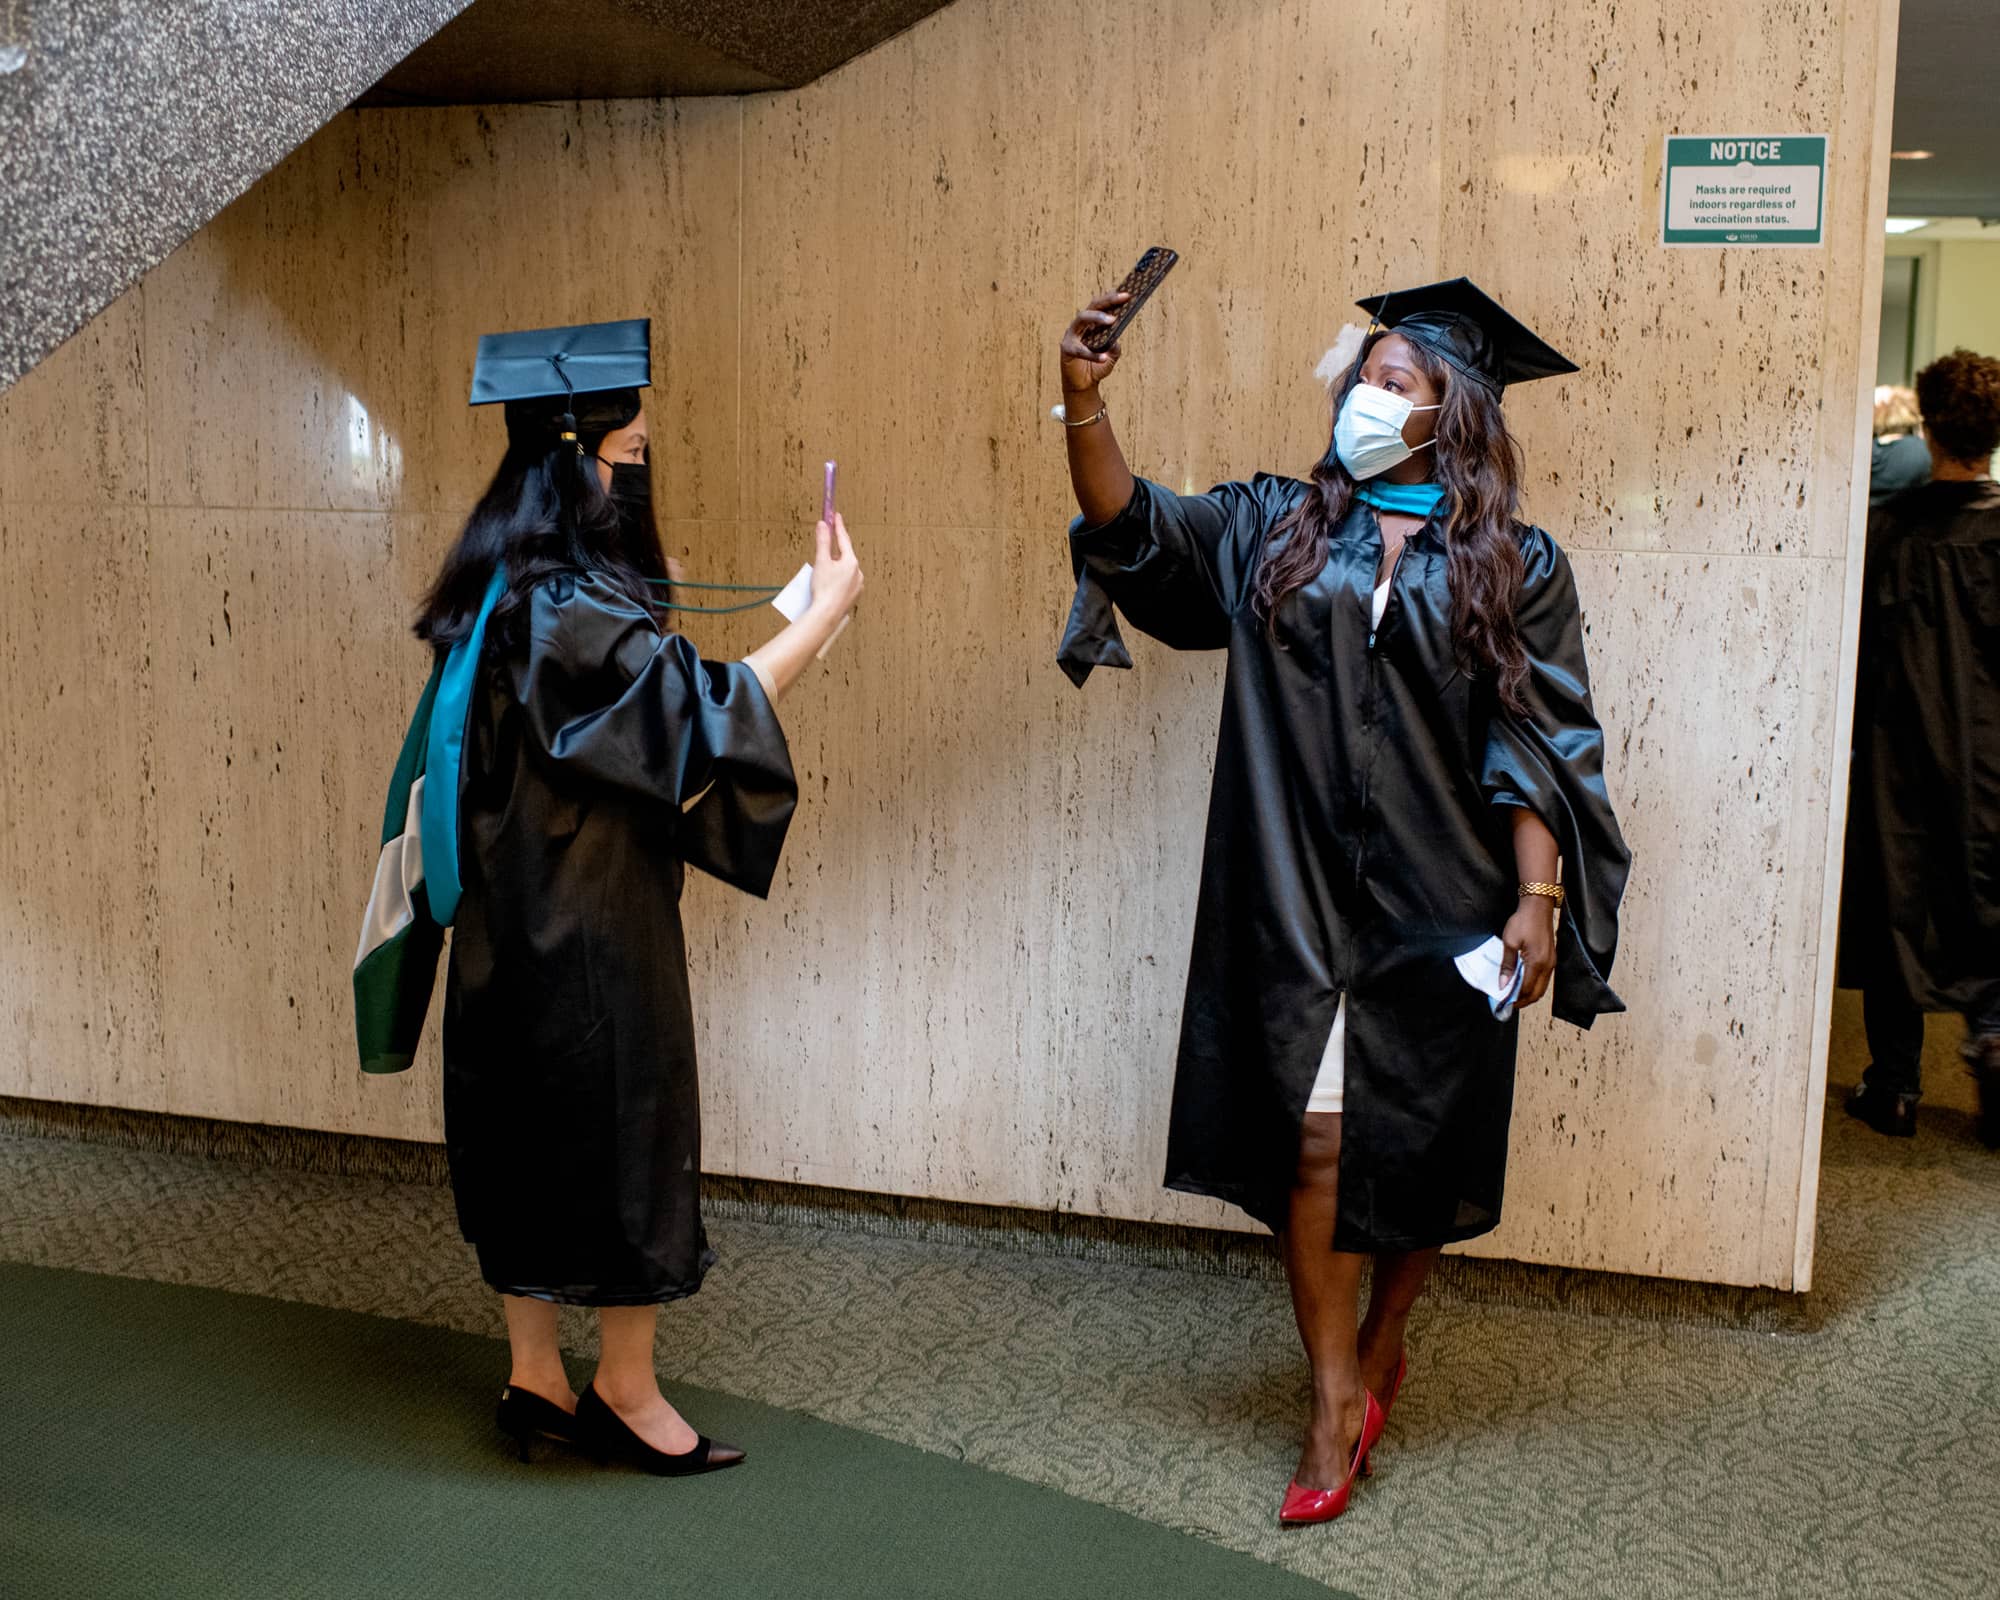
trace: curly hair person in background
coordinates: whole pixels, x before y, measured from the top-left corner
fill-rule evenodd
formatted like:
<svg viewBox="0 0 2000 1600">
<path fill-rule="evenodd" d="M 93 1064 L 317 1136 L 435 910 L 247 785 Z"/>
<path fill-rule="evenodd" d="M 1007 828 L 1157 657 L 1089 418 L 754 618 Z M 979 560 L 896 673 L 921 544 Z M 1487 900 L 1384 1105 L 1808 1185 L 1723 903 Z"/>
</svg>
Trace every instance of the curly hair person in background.
<svg viewBox="0 0 2000 1600">
<path fill-rule="evenodd" d="M 1915 384 L 1932 466 L 1931 482 L 1904 492 L 1871 512 L 1867 540 L 1841 948 L 1842 982 L 1862 990 L 1871 1064 L 1846 1109 L 1886 1135 L 1913 1135 L 1926 1011 L 1956 1011 L 1967 1021 L 1965 1057 L 1980 1087 L 1980 1137 L 2000 1149 L 2000 767 L 1991 732 L 2000 725 L 2000 492 L 1990 470 L 2000 443 L 2000 361 L 1959 349 L 1924 368 Z"/>
</svg>

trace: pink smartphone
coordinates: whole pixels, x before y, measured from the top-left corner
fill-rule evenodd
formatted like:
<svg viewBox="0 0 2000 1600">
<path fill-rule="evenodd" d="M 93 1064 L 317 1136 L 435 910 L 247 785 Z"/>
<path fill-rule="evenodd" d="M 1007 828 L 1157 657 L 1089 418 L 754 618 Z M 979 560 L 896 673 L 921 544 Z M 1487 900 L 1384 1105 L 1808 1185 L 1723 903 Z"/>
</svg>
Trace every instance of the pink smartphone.
<svg viewBox="0 0 2000 1600">
<path fill-rule="evenodd" d="M 824 467 L 824 481 L 822 507 L 820 519 L 831 527 L 835 512 L 835 491 L 837 462 L 827 461 Z"/>
</svg>

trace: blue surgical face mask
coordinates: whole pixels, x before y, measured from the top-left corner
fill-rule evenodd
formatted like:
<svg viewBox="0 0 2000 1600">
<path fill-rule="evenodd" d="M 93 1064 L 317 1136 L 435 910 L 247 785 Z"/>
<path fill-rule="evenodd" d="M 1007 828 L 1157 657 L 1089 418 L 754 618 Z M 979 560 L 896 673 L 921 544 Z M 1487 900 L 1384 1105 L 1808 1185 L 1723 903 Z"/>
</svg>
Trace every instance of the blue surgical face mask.
<svg viewBox="0 0 2000 1600">
<path fill-rule="evenodd" d="M 1367 481 L 1407 460 L 1415 451 L 1404 441 L 1402 430 L 1409 416 L 1419 410 L 1441 410 L 1441 405 L 1415 407 L 1408 398 L 1363 382 L 1350 391 L 1342 405 L 1333 434 L 1336 457 L 1356 481 Z"/>
</svg>

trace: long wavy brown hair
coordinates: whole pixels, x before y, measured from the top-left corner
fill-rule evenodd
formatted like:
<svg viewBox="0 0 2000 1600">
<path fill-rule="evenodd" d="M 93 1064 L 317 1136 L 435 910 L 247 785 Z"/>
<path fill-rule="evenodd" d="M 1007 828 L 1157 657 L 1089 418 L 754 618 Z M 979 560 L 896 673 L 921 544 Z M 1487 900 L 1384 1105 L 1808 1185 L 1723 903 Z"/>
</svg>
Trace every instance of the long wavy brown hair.
<svg viewBox="0 0 2000 1600">
<path fill-rule="evenodd" d="M 1440 393 L 1435 472 L 1445 491 L 1442 530 L 1447 550 L 1454 645 L 1460 666 L 1470 677 L 1489 677 L 1505 710 L 1520 713 L 1528 663 L 1515 618 L 1524 567 L 1515 522 L 1523 466 L 1519 447 L 1506 425 L 1497 395 L 1479 382 L 1463 378 L 1415 339 L 1408 339 L 1410 357 Z M 1274 528 L 1254 581 L 1254 605 L 1268 626 L 1287 597 L 1319 574 L 1327 559 L 1331 536 L 1351 510 L 1357 485 L 1338 458 L 1331 442 L 1310 476 L 1310 488 L 1297 507 Z M 1380 331 L 1367 342 L 1334 394 L 1333 418 L 1359 380 L 1366 357 L 1388 330 Z"/>
</svg>

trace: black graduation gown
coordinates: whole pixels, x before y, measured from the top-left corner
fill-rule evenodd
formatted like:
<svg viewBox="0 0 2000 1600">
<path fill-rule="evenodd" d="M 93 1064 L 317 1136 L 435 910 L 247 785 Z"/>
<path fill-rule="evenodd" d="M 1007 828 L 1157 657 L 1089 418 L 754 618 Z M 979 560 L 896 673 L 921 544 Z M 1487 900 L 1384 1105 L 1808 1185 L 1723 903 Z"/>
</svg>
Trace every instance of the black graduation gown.
<svg viewBox="0 0 2000 1600">
<path fill-rule="evenodd" d="M 1166 1186 L 1227 1199 L 1275 1229 L 1284 1218 L 1306 1106 L 1343 991 L 1348 1003 L 1337 1249 L 1409 1249 L 1470 1238 L 1500 1219 L 1518 1018 L 1500 1024 L 1452 961 L 1500 931 L 1519 903 L 1508 806 L 1532 807 L 1559 840 L 1569 901 L 1558 935 L 1555 1013 L 1580 1027 L 1623 1005 L 1607 986 L 1629 857 L 1609 805 L 1570 566 L 1546 532 L 1519 529 L 1526 570 L 1518 621 L 1532 664 L 1526 719 L 1501 715 L 1489 686 L 1468 680 L 1453 657 L 1446 547 L 1432 524 L 1407 540 L 1378 636 L 1370 647 L 1370 606 L 1383 546 L 1375 512 L 1357 504 L 1335 535 L 1323 571 L 1278 610 L 1276 643 L 1251 606 L 1251 580 L 1269 533 L 1306 490 L 1297 480 L 1266 475 L 1185 498 L 1142 480 L 1127 510 L 1103 527 L 1071 526 L 1078 591 L 1059 659 L 1079 685 L 1093 665 L 1130 665 L 1111 608 L 1173 648 L 1229 651 L 1172 1111 Z"/>
<path fill-rule="evenodd" d="M 1867 537 L 1841 936 L 1841 979 L 1848 987 L 1883 988 L 1917 1005 L 2000 1021 L 2000 485 L 1947 481 L 1913 488 L 1871 513 Z"/>
<path fill-rule="evenodd" d="M 769 700 L 747 665 L 710 663 L 598 577 L 557 577 L 537 587 L 503 640 L 489 639 L 469 710 L 460 805 L 463 896 L 454 925 L 443 1036 L 446 1143 L 461 1226 L 489 1283 L 502 1291 L 589 1305 L 657 1303 L 695 1293 L 711 1260 L 699 1210 L 701 1107 L 679 900 L 686 862 L 760 897 L 768 892 L 797 796 L 784 736 Z"/>
</svg>

